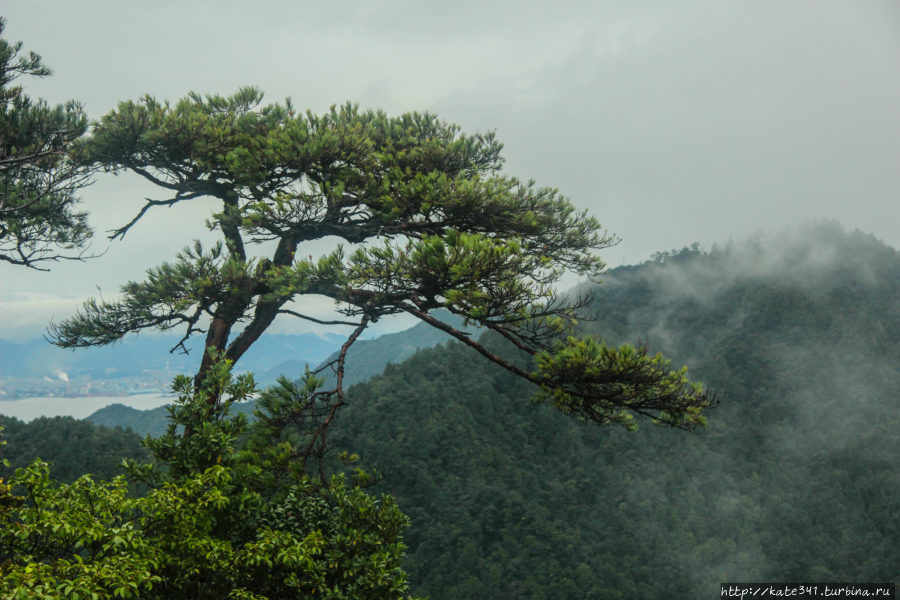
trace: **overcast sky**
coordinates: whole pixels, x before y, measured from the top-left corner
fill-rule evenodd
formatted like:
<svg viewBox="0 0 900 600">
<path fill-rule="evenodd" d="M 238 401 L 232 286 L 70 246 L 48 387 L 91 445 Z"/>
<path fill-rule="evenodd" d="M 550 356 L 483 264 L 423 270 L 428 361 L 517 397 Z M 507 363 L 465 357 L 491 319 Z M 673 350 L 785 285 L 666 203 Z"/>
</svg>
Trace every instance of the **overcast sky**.
<svg viewBox="0 0 900 600">
<path fill-rule="evenodd" d="M 290 96 L 297 107 L 318 112 L 348 100 L 393 113 L 429 110 L 469 132 L 494 130 L 505 146 L 508 173 L 559 189 L 623 239 L 603 256 L 610 266 L 644 261 L 654 253 L 700 242 L 704 247 L 831 218 L 848 228 L 870 232 L 896 248 L 900 241 L 900 4 L 894 0 L 767 0 L 532 2 L 428 2 L 420 0 L 209 2 L 55 2 L 4 0 L 5 37 L 39 53 L 55 73 L 50 79 L 25 81 L 27 93 L 55 102 L 81 100 L 95 119 L 120 102 L 148 93 L 162 99 L 181 99 L 188 91 L 230 93 L 247 84 L 262 88 L 271 102 Z M 110 297 L 126 279 L 139 279 L 147 268 L 168 258 L 199 234 L 210 205 L 158 210 L 93 262 L 54 264 L 52 273 L 39 273 L 0 263 L 0 337 L 15 339 L 40 335 L 50 317 L 67 317 L 81 300 L 101 290 Z M 145 198 L 163 195 L 132 177 L 101 177 L 81 194 L 99 235 L 94 249 L 106 250 L 103 230 L 128 222 Z M 303 330 L 280 320 L 278 330 Z"/>
</svg>

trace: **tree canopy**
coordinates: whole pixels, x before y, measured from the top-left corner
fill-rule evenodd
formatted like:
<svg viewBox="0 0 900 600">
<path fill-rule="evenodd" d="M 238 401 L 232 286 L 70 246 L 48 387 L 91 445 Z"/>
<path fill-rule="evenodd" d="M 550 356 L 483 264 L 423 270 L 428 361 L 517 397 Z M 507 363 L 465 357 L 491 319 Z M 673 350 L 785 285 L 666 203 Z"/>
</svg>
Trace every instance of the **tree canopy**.
<svg viewBox="0 0 900 600">
<path fill-rule="evenodd" d="M 57 106 L 50 106 L 44 100 L 28 98 L 21 86 L 12 84 L 22 76 L 45 77 L 52 73 L 35 53 L 21 54 L 22 42 L 10 43 L 0 37 L 0 261 L 37 268 L 42 261 L 84 258 L 85 246 L 91 235 L 85 213 L 78 210 L 76 192 L 90 181 L 90 170 L 70 159 L 68 154 L 74 142 L 83 135 L 87 127 L 87 118 L 81 105 L 73 101 Z M 0 17 L 0 35 L 6 22 Z"/>
<path fill-rule="evenodd" d="M 605 266 L 596 253 L 617 241 L 556 190 L 502 174 L 501 145 L 492 133 L 470 135 L 428 113 L 385 114 L 345 104 L 320 115 L 296 112 L 290 101 L 263 105 L 261 91 L 246 87 L 230 97 L 191 95 L 171 105 L 148 96 L 123 103 L 96 123 L 84 149 L 82 164 L 135 172 L 169 193 L 164 199 L 148 199 L 131 221 L 111 235 L 122 238 L 149 210 L 211 196 L 221 205 L 206 223 L 222 240 L 208 248 L 197 242 L 171 261 L 149 270 L 145 280 L 124 284 L 119 299 L 87 301 L 76 316 L 50 327 L 52 340 L 64 347 L 104 345 L 146 328 L 182 328 L 181 349 L 192 334 L 205 335 L 205 346 L 236 362 L 280 314 L 353 329 L 333 366 L 337 375 L 335 389 L 318 391 L 319 399 L 341 405 L 343 364 L 347 348 L 371 324 L 388 315 L 406 312 L 443 330 L 501 366 L 539 386 L 538 396 L 577 418 L 601 424 L 615 423 L 633 428 L 635 414 L 684 429 L 703 422 L 702 412 L 714 399 L 661 357 L 633 347 L 610 348 L 598 340 L 575 337 L 574 325 L 587 299 L 559 297 L 554 286 L 566 271 L 596 279 Z M 471 335 L 433 316 L 440 308 L 489 330 L 531 358 L 524 361 L 509 360 Z M 303 311 L 303 302 L 316 295 L 332 299 L 343 318 L 323 322 Z M 333 250 L 315 258 L 303 245 L 325 239 L 338 239 Z M 202 360 L 195 382 L 201 381 L 212 360 L 208 352 Z"/>
</svg>

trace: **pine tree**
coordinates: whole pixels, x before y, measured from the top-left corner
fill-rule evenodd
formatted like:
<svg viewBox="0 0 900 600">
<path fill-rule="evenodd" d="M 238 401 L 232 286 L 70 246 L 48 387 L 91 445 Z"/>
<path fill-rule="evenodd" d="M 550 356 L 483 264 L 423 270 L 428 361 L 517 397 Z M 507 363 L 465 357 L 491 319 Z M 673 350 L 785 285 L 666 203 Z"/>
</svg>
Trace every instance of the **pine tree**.
<svg viewBox="0 0 900 600">
<path fill-rule="evenodd" d="M 82 106 L 73 101 L 57 106 L 50 106 L 43 100 L 33 100 L 25 94 L 21 86 L 11 85 L 21 76 L 45 77 L 52 73 L 35 53 L 21 54 L 22 42 L 10 43 L 0 37 L 0 261 L 36 268 L 43 261 L 85 258 L 85 246 L 91 235 L 85 212 L 78 211 L 76 192 L 90 182 L 90 170 L 70 159 L 69 153 L 73 145 L 86 131 L 87 119 Z M 6 22 L 0 17 L 0 35 Z"/>
<path fill-rule="evenodd" d="M 617 241 L 556 190 L 502 174 L 501 145 L 492 133 L 470 135 L 430 114 L 410 113 L 394 116 L 345 104 L 320 115 L 296 112 L 290 102 L 262 105 L 262 92 L 246 87 L 231 97 L 190 95 L 174 104 L 148 97 L 122 103 L 97 123 L 86 145 L 84 163 L 138 174 L 168 192 L 169 198 L 147 200 L 135 217 L 112 234 L 123 238 L 149 210 L 204 198 L 216 198 L 220 207 L 206 223 L 222 240 L 208 248 L 197 242 L 170 261 L 148 271 L 145 281 L 126 283 L 118 300 L 88 300 L 77 315 L 50 328 L 57 345 L 69 348 L 107 344 L 144 329 L 182 329 L 181 349 L 194 333 L 205 336 L 204 347 L 236 362 L 280 314 L 352 329 L 334 364 L 336 387 L 318 391 L 315 401 L 341 406 L 343 370 L 347 350 L 368 326 L 386 316 L 405 312 L 439 328 L 501 366 L 536 385 L 537 399 L 552 402 L 562 411 L 589 422 L 634 427 L 636 414 L 676 427 L 690 428 L 703 422 L 702 410 L 714 400 L 662 357 L 634 347 L 609 348 L 598 340 L 575 337 L 575 321 L 587 299 L 559 297 L 554 286 L 567 271 L 595 279 L 605 266 L 596 253 Z M 434 316 L 440 308 L 484 328 L 527 360 L 479 340 Z M 332 299 L 343 318 L 324 322 L 301 308 L 315 295 Z M 314 259 L 309 245 L 339 239 L 332 250 Z M 194 381 L 199 385 L 212 363 L 213 352 L 205 353 Z"/>
</svg>

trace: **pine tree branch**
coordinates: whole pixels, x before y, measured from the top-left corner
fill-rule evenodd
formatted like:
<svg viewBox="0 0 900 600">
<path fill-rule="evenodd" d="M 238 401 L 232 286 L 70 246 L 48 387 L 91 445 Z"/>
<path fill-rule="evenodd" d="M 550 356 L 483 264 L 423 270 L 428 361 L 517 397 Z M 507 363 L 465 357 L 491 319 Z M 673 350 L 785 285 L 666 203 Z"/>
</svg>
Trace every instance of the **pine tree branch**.
<svg viewBox="0 0 900 600">
<path fill-rule="evenodd" d="M 433 317 L 426 312 L 405 304 L 404 310 L 436 328 L 449 334 L 466 345 L 474 349 L 491 361 L 509 371 L 533 383 L 541 385 L 542 381 L 527 371 L 505 360 L 496 354 L 490 351 L 480 343 L 472 339 L 471 334 L 457 329 L 448 324 Z"/>
<path fill-rule="evenodd" d="M 107 231 L 110 233 L 109 239 L 124 239 L 125 234 L 147 213 L 150 208 L 157 206 L 166 206 L 170 207 L 178 202 L 203 196 L 203 194 L 198 192 L 188 193 L 184 193 L 179 192 L 174 198 L 167 200 L 153 200 L 149 198 L 145 198 L 145 204 L 134 218 L 125 225 L 119 228 Z"/>
<path fill-rule="evenodd" d="M 289 309 L 281 309 L 277 312 L 280 314 L 286 314 L 300 318 L 321 325 L 344 325 L 357 327 L 361 324 L 358 322 L 335 320 L 322 320 L 306 315 L 297 312 Z"/>
</svg>

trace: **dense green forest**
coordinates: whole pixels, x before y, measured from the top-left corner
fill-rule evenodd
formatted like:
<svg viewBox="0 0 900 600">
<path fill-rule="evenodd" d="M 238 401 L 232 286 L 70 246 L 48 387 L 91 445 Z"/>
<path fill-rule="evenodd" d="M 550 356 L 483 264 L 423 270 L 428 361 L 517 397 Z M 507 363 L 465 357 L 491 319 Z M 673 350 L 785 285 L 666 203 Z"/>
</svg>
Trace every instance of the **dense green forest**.
<svg viewBox="0 0 900 600">
<path fill-rule="evenodd" d="M 8 479 L 16 469 L 26 466 L 38 457 L 51 465 L 54 478 L 67 484 L 87 473 L 98 479 L 109 480 L 121 473 L 121 465 L 124 458 L 142 460 L 147 458 L 147 453 L 140 443 L 141 438 L 134 432 L 118 427 L 101 426 L 69 417 L 41 417 L 26 423 L 15 418 L 0 415 L 0 438 L 8 443 L 0 451 L 0 457 L 9 460 L 9 467 L 0 464 L 0 478 Z"/>
<path fill-rule="evenodd" d="M 721 405 L 709 413 L 709 427 L 694 435 L 645 425 L 637 432 L 584 426 L 545 406 L 531 406 L 531 385 L 482 360 L 457 342 L 422 351 L 365 383 L 354 386 L 333 435 L 340 448 L 359 453 L 364 467 L 380 471 L 378 490 L 391 493 L 412 522 L 404 537 L 409 549 L 406 564 L 413 590 L 436 600 L 574 598 L 711 598 L 721 581 L 895 581 L 900 579 L 900 517 L 898 512 L 900 431 L 897 391 L 900 387 L 900 261 L 897 252 L 870 236 L 827 225 L 702 252 L 696 247 L 658 255 L 646 264 L 613 269 L 594 291 L 593 320 L 582 325 L 613 343 L 640 340 L 691 368 L 692 375 L 716 390 Z"/>
</svg>

